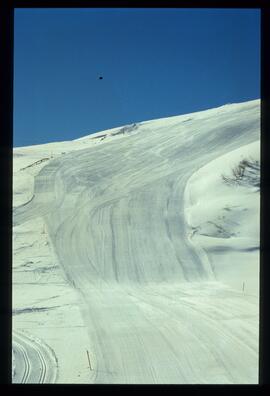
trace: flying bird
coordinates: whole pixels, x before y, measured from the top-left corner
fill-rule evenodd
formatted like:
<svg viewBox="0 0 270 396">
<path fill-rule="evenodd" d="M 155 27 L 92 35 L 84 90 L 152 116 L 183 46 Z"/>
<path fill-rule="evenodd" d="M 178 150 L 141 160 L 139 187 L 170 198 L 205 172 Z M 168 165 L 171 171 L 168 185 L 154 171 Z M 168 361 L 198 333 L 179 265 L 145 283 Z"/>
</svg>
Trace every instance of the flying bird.
<svg viewBox="0 0 270 396">
<path fill-rule="evenodd" d="M 101 80 L 104 78 L 101 76 L 98 78 Z"/>
</svg>

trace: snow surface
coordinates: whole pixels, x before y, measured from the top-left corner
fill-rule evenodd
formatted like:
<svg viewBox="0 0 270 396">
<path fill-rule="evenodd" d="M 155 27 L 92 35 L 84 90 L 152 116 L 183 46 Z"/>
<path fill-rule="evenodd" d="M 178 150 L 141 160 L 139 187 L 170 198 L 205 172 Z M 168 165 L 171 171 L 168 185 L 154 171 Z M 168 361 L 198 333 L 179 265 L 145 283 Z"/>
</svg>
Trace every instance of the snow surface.
<svg viewBox="0 0 270 396">
<path fill-rule="evenodd" d="M 185 115 L 138 123 L 93 134 L 76 140 L 14 149 L 13 213 L 13 337 L 16 368 L 12 382 L 103 383 L 152 383 L 203 384 L 258 383 L 259 263 L 259 190 L 249 185 L 228 185 L 221 176 L 228 175 L 241 159 L 249 157 L 259 161 L 260 100 L 256 100 Z"/>
<path fill-rule="evenodd" d="M 259 242 L 260 225 L 259 218 L 260 196 L 258 189 L 251 185 L 226 185 L 220 175 L 230 175 L 231 171 L 241 160 L 250 158 L 260 161 L 260 144 L 259 140 L 227 153 L 209 163 L 192 175 L 186 186 L 186 216 L 190 231 L 190 239 L 196 244 L 200 245 L 207 252 L 210 259 L 212 268 L 217 278 L 239 290 L 243 289 L 244 282 L 244 292 L 259 295 Z"/>
</svg>

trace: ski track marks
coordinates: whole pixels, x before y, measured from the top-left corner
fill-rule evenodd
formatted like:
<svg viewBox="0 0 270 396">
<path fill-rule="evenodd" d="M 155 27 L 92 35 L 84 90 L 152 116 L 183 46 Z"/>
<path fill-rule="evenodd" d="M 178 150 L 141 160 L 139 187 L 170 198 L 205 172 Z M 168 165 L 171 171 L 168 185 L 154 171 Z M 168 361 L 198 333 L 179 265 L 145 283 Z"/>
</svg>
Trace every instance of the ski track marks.
<svg viewBox="0 0 270 396">
<path fill-rule="evenodd" d="M 136 134 L 104 145 L 78 151 L 53 160 L 43 168 L 35 179 L 34 199 L 27 205 L 15 209 L 14 223 L 18 224 L 41 215 L 45 218 L 51 240 L 67 279 L 79 292 L 84 302 L 82 312 L 93 346 L 92 354 L 95 376 L 92 381 L 96 383 L 257 383 L 258 347 L 258 301 L 226 288 L 216 280 L 206 256 L 199 253 L 189 241 L 186 232 L 184 205 L 184 191 L 187 180 L 197 169 L 226 152 L 258 139 L 259 115 L 253 103 L 230 115 L 228 111 L 213 113 L 209 118 L 177 123 L 171 127 L 151 128 L 151 123 L 147 123 L 147 134 L 142 130 L 144 126 L 140 125 Z M 27 351 L 22 351 L 26 342 L 16 349 L 23 357 L 27 373 Z"/>
<path fill-rule="evenodd" d="M 55 383 L 57 376 L 57 362 L 51 350 L 43 343 L 39 340 L 35 339 L 31 336 L 25 334 L 24 332 L 14 331 L 13 334 L 13 342 L 12 346 L 15 358 L 15 374 L 13 378 L 13 383 Z"/>
</svg>

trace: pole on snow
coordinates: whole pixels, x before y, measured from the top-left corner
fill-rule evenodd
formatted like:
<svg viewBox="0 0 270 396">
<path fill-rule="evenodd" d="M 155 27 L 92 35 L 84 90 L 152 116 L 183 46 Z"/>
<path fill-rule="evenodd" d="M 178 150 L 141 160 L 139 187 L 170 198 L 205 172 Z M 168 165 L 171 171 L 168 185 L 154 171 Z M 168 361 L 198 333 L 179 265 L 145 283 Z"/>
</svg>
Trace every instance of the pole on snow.
<svg viewBox="0 0 270 396">
<path fill-rule="evenodd" d="M 86 350 L 89 364 L 89 368 L 92 372 L 92 366 L 91 365 L 90 358 L 88 350 Z"/>
</svg>

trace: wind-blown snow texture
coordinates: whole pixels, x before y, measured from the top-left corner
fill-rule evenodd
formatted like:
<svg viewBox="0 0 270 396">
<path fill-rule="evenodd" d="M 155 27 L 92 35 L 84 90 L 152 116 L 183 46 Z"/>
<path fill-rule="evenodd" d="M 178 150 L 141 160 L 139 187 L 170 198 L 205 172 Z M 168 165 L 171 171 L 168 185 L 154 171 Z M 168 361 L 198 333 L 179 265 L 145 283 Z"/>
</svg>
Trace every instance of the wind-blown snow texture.
<svg viewBox="0 0 270 396">
<path fill-rule="evenodd" d="M 144 122 L 91 135 L 74 141 L 14 149 L 14 328 L 39 337 L 54 350 L 58 364 L 58 382 L 109 383 L 258 383 L 258 286 L 258 251 L 248 250 L 250 241 L 258 247 L 258 230 L 245 240 L 245 255 L 249 255 L 248 275 L 238 248 L 240 238 L 235 238 L 231 245 L 215 254 L 216 239 L 234 238 L 232 226 L 231 233 L 218 236 L 204 232 L 211 222 L 211 207 L 203 207 L 203 199 L 196 191 L 207 189 L 212 192 L 211 198 L 225 205 L 221 173 L 230 172 L 228 157 L 235 150 L 232 158 L 241 160 L 241 148 L 257 154 L 259 146 L 260 102 L 256 100 L 247 103 L 227 105 L 216 109 L 175 117 Z M 257 221 L 259 214 L 258 191 L 225 186 L 240 207 L 244 205 L 243 194 L 250 199 L 245 218 Z M 213 164 L 226 153 L 227 163 L 209 166 L 216 178 L 211 186 L 211 178 L 195 177 L 208 163 Z M 194 224 L 194 205 L 191 196 L 200 202 L 201 223 Z M 209 236 L 208 245 L 191 237 L 194 230 L 205 237 Z M 222 217 L 218 216 L 219 205 L 214 205 L 216 226 L 223 228 Z M 242 285 L 247 279 L 255 279 L 249 292 Z M 21 293 L 27 289 L 27 298 L 20 302 Z M 65 350 L 69 343 L 72 360 Z M 241 229 L 240 237 L 245 237 L 245 225 Z M 230 258 L 230 249 L 239 252 Z M 230 282 L 231 277 L 237 277 L 238 283 Z M 46 366 L 53 366 L 48 357 Z M 87 350 L 90 357 L 90 368 L 87 358 Z"/>
</svg>

